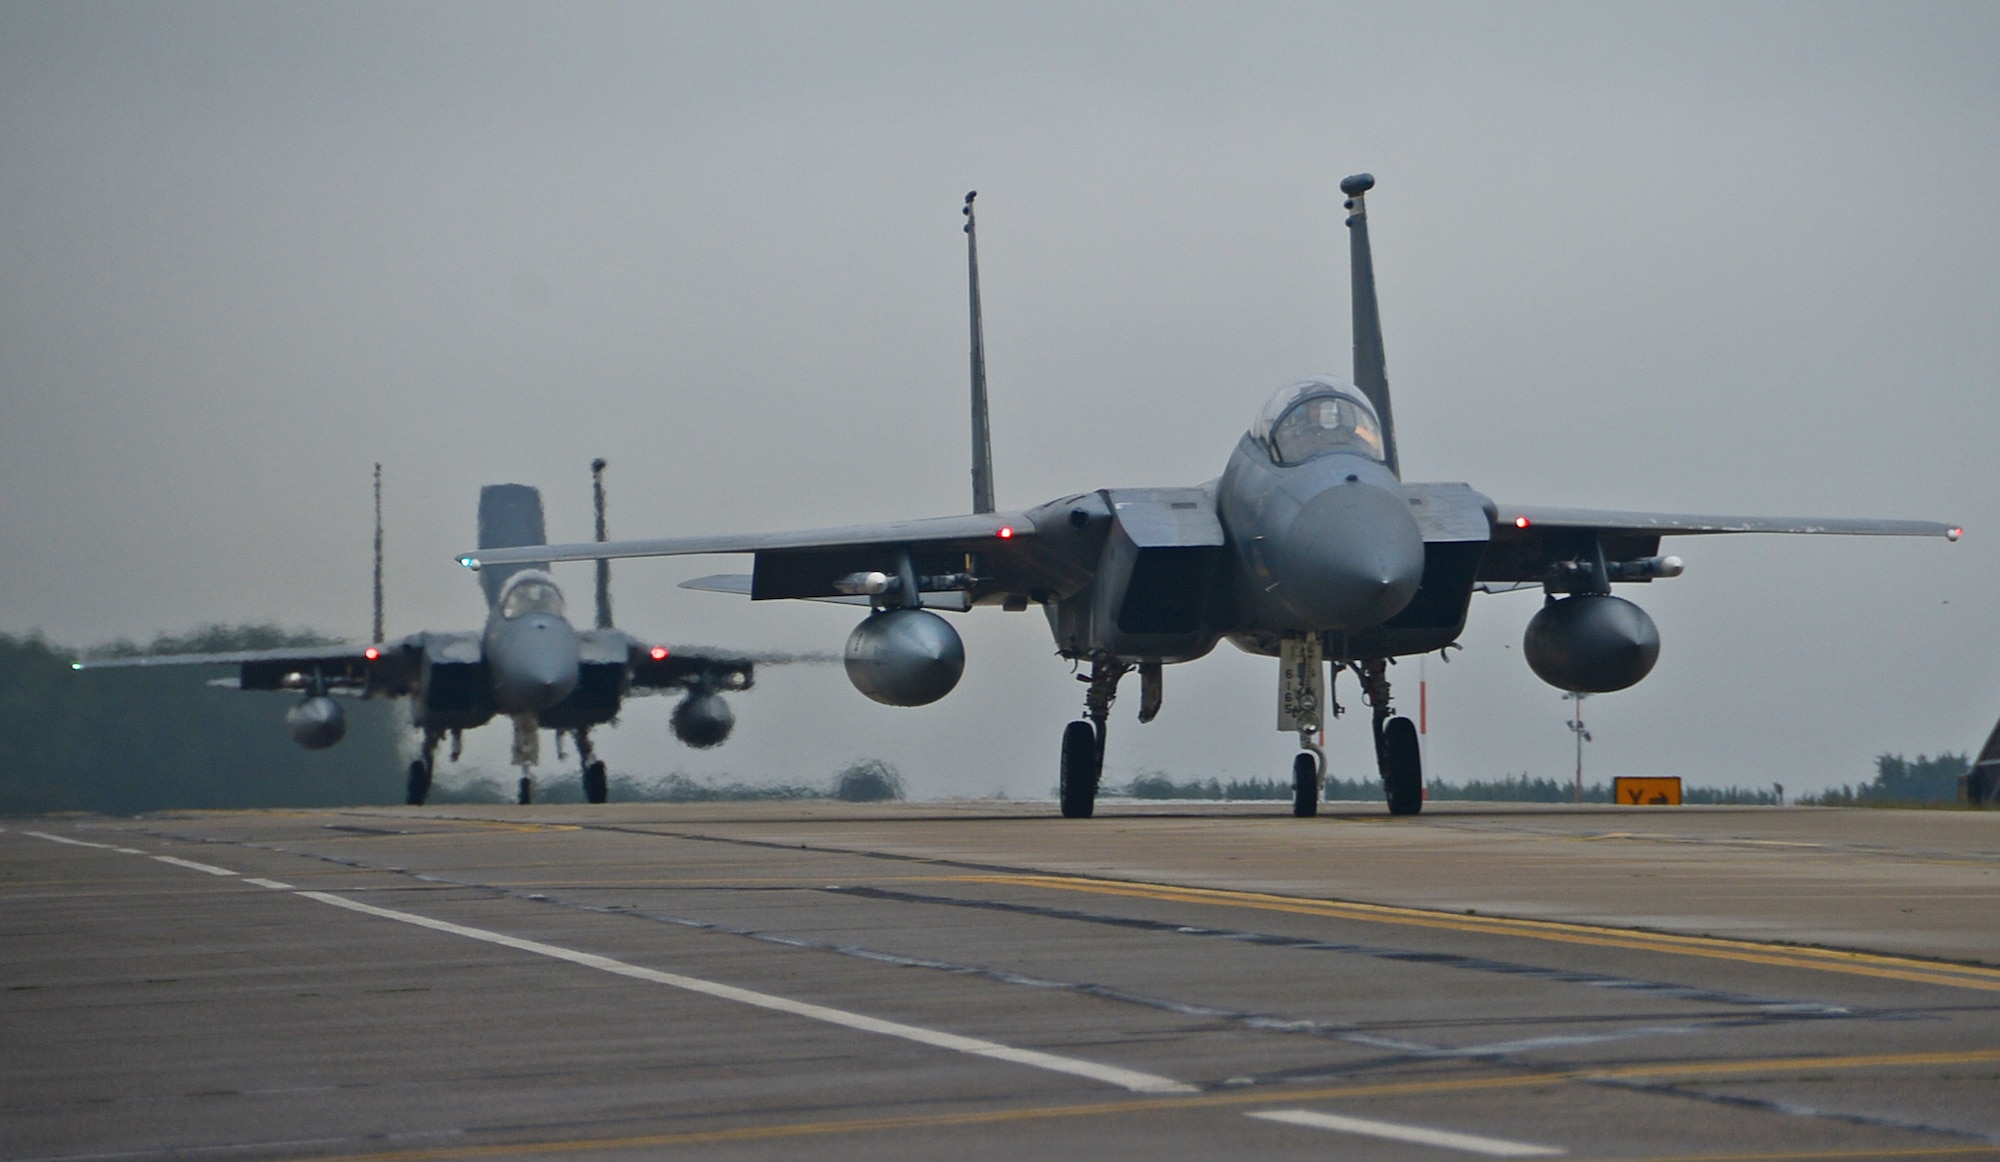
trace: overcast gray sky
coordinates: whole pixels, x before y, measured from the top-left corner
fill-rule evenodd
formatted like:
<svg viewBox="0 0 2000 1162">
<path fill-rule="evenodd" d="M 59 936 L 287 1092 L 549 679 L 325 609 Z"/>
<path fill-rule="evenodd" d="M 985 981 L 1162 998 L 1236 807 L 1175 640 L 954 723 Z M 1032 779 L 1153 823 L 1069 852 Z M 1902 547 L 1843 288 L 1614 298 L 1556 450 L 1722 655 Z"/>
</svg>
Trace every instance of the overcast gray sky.
<svg viewBox="0 0 2000 1162">
<path fill-rule="evenodd" d="M 1875 753 L 1976 749 L 2000 711 L 2000 474 L 1993 451 L 2000 428 L 2000 6 L 1964 5 L 1027 4 L 120 5 L 0 4 L 0 630 L 80 643 L 252 618 L 366 635 L 370 464 L 386 465 L 390 632 L 475 626 L 484 610 L 452 553 L 470 545 L 478 485 L 511 480 L 542 486 L 556 539 L 589 536 L 588 459 L 609 457 L 614 536 L 778 529 L 959 512 L 968 506 L 961 195 L 979 188 L 998 494 L 1003 508 L 1106 485 L 1191 484 L 1212 477 L 1267 394 L 1304 372 L 1348 369 L 1346 268 L 1337 179 L 1365 169 L 1405 475 L 1468 482 L 1502 502 L 1946 519 L 1968 526 L 1964 543 L 1785 538 L 1680 540 L 1686 576 L 1629 592 L 1657 617 L 1665 648 L 1648 682 L 1591 702 L 1590 770 L 1805 789 L 1868 778 Z M 615 769 L 816 781 L 857 755 L 889 758 L 921 795 L 1043 794 L 1053 783 L 1059 730 L 1081 701 L 1038 616 L 984 611 L 961 620 L 970 660 L 958 693 L 924 710 L 876 707 L 832 669 L 766 673 L 724 749 L 696 755 L 670 742 L 666 701 L 636 704 L 603 746 Z M 1478 597 L 1460 656 L 1428 662 L 1431 774 L 1453 779 L 1570 772 L 1564 703 L 1525 669 L 1518 642 L 1536 596 Z M 1106 776 L 1284 777 L 1293 742 L 1274 730 L 1275 664 L 1224 648 L 1168 673 L 1166 712 L 1139 728 L 1134 688 L 1115 713 Z M 837 650 L 855 611 L 681 591 L 676 581 L 742 564 L 728 558 L 627 562 L 615 570 L 620 624 L 672 641 Z M 1367 774 L 1366 724 L 1358 714 L 1334 730 L 1335 774 Z M 562 573 L 583 606 L 588 566 Z M 1395 671 L 1413 704 L 1417 663 Z"/>
</svg>

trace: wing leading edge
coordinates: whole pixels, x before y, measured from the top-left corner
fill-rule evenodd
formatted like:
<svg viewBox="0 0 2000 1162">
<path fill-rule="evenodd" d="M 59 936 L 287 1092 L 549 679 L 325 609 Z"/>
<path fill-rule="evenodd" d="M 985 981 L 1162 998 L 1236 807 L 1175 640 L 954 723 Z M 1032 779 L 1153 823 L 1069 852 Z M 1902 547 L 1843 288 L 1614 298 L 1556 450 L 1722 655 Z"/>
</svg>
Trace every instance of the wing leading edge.
<svg viewBox="0 0 2000 1162">
<path fill-rule="evenodd" d="M 461 555 L 458 560 L 469 568 L 547 561 L 556 562 L 682 555 L 745 553 L 791 550 L 860 548 L 918 543 L 929 549 L 948 550 L 962 547 L 966 551 L 1018 536 L 1032 535 L 1035 527 L 1024 512 L 1010 512 L 943 517 L 812 530 L 756 534 L 733 534 L 641 540 L 588 542 L 517 549 L 480 550 Z"/>
<path fill-rule="evenodd" d="M 523 553 L 533 552 L 537 560 L 570 561 L 711 554 L 753 554 L 756 558 L 752 575 L 721 575 L 697 580 L 690 587 L 748 594 L 754 599 L 842 600 L 858 593 L 851 583 L 856 577 L 878 572 L 894 579 L 907 565 L 927 607 L 964 609 L 979 602 L 1009 599 L 1012 595 L 1067 591 L 1080 582 L 1065 546 L 1054 545 L 1031 513 L 1017 511 L 942 517 L 803 531 L 582 543 L 515 550 L 474 551 L 459 557 L 460 563 L 474 569 L 515 564 Z M 868 604 L 864 595 L 854 604 Z"/>
<path fill-rule="evenodd" d="M 119 668 L 149 668 L 183 666 L 238 666 L 237 686 L 246 690 L 300 690 L 323 689 L 329 692 L 360 695 L 406 693 L 415 676 L 423 646 L 421 636 L 377 645 L 296 647 L 200 654 L 156 655 L 92 658 L 72 663 L 73 669 L 84 671 Z"/>
<path fill-rule="evenodd" d="M 1537 506 L 1494 507 L 1491 539 L 1474 580 L 1517 584 L 1546 581 L 1558 562 L 1601 555 L 1608 562 L 1641 562 L 1658 554 L 1664 536 L 1744 534 L 1828 535 L 1960 538 L 1962 528 L 1942 522 L 1845 518 L 1728 516 Z"/>
<path fill-rule="evenodd" d="M 1612 533 L 1691 535 L 1742 533 L 1938 537 L 1956 541 L 1963 529 L 1941 522 L 1927 521 L 1842 518 L 1726 516 L 1538 506 L 1499 507 L 1496 524 L 1502 529 L 1529 530 L 1535 528 L 1589 529 Z"/>
</svg>

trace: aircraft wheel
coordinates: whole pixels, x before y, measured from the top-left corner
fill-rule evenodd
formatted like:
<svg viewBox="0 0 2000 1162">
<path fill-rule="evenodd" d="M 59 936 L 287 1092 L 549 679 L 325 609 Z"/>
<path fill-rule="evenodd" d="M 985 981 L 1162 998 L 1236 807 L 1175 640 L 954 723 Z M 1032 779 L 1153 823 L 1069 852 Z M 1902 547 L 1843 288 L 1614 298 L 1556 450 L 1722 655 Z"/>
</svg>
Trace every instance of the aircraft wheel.
<svg viewBox="0 0 2000 1162">
<path fill-rule="evenodd" d="M 1061 814 L 1066 818 L 1088 818 L 1092 816 L 1101 770 L 1095 729 L 1089 721 L 1077 720 L 1067 724 L 1062 738 L 1060 777 Z"/>
<path fill-rule="evenodd" d="M 1423 786 L 1421 753 L 1415 724 L 1408 717 L 1395 717 L 1385 725 L 1382 738 L 1381 766 L 1390 813 L 1399 816 L 1420 814 L 1423 803 Z"/>
<path fill-rule="evenodd" d="M 608 801 L 608 778 L 605 764 L 600 761 L 592 761 L 584 767 L 582 777 L 584 792 L 587 802 L 594 804 L 602 804 Z"/>
<path fill-rule="evenodd" d="M 428 765 L 418 759 L 409 765 L 406 786 L 406 805 L 420 806 L 425 804 L 431 783 L 431 771 Z"/>
<path fill-rule="evenodd" d="M 1301 752 L 1295 756 L 1293 767 L 1293 813 L 1295 817 L 1308 818 L 1316 815 L 1320 796 L 1320 789 L 1317 762 L 1310 752 Z"/>
<path fill-rule="evenodd" d="M 517 801 L 518 805 L 531 805 L 533 796 L 533 782 L 530 776 L 524 775 L 519 779 Z"/>
</svg>

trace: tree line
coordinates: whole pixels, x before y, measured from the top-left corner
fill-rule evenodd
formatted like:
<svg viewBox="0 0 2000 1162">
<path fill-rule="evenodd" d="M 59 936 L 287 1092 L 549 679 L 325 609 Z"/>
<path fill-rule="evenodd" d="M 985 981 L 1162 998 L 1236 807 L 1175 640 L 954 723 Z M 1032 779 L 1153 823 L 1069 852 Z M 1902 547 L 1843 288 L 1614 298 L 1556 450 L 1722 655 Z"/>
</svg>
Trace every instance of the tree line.
<svg viewBox="0 0 2000 1162">
<path fill-rule="evenodd" d="M 0 815 L 76 811 L 119 815 L 171 808 L 291 807 L 397 803 L 402 801 L 401 706 L 383 701 L 342 700 L 349 722 L 345 741 L 327 751 L 309 752 L 292 743 L 283 726 L 283 714 L 299 696 L 280 692 L 243 692 L 209 686 L 210 679 L 234 677 L 234 666 L 77 671 L 70 667 L 78 654 L 35 637 L 0 636 Z M 224 651 L 333 644 L 320 634 L 265 625 L 215 626 L 178 636 L 162 635 L 147 645 L 121 641 L 91 652 L 121 656 Z"/>
</svg>

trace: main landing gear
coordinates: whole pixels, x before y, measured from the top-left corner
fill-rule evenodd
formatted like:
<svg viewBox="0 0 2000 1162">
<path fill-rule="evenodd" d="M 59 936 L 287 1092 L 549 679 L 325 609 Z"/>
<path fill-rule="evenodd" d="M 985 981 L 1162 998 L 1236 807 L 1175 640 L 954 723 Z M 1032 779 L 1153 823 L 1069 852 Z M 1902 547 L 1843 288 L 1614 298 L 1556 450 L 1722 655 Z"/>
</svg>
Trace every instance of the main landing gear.
<svg viewBox="0 0 2000 1162">
<path fill-rule="evenodd" d="M 1422 758 L 1416 725 L 1408 717 L 1394 715 L 1386 673 L 1387 659 L 1373 659 L 1353 666 L 1372 712 L 1372 729 L 1379 773 L 1383 783 L 1390 814 L 1400 816 L 1419 815 L 1423 805 Z"/>
<path fill-rule="evenodd" d="M 608 801 L 608 776 L 605 764 L 597 760 L 590 742 L 588 727 L 572 731 L 581 764 L 582 785 L 586 801 L 592 804 L 602 804 Z"/>
<path fill-rule="evenodd" d="M 436 750 L 442 737 L 442 730 L 425 729 L 421 757 L 411 762 L 408 767 L 406 785 L 406 805 L 424 806 L 431 786 Z"/>
<path fill-rule="evenodd" d="M 1087 677 L 1078 674 L 1079 680 L 1087 682 L 1085 720 L 1073 721 L 1066 726 L 1062 741 L 1059 789 L 1062 815 L 1066 818 L 1088 818 L 1092 816 L 1101 777 L 1107 720 L 1119 680 L 1133 667 L 1116 659 L 1100 658 L 1093 660 L 1091 674 Z M 1156 711 L 1158 703 L 1158 677 L 1155 669 L 1146 682 L 1149 708 Z"/>
</svg>

